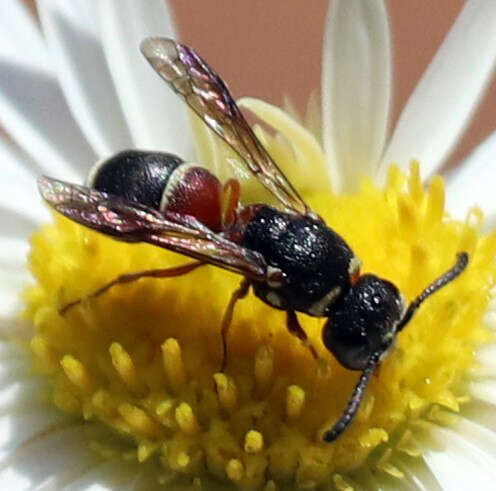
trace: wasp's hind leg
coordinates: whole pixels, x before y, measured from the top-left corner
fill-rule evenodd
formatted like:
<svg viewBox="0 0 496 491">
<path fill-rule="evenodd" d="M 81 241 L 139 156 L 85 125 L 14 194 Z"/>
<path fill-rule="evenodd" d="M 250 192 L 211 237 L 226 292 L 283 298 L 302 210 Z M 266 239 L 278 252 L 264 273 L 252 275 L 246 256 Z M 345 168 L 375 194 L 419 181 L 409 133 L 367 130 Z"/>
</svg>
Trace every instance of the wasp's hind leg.
<svg viewBox="0 0 496 491">
<path fill-rule="evenodd" d="M 177 267 L 165 269 L 157 269 L 141 271 L 133 273 L 121 275 L 103 286 L 86 297 L 79 298 L 67 304 L 59 309 L 59 313 L 63 315 L 72 308 L 80 304 L 85 299 L 91 299 L 100 296 L 114 286 L 121 284 L 133 282 L 143 278 L 169 278 L 181 276 L 187 274 L 201 266 L 206 264 L 202 262 L 196 261 L 191 263 L 185 264 Z"/>
<path fill-rule="evenodd" d="M 222 343 L 221 352 L 221 366 L 220 370 L 224 372 L 227 362 L 227 336 L 232 320 L 235 306 L 238 301 L 246 297 L 249 291 L 250 283 L 246 278 L 240 284 L 237 290 L 234 291 L 226 308 L 222 322 L 221 331 L 221 339 Z"/>
<path fill-rule="evenodd" d="M 288 331 L 295 336 L 298 337 L 304 346 L 308 348 L 314 358 L 318 360 L 319 357 L 314 347 L 310 343 L 306 334 L 299 322 L 295 311 L 291 310 L 286 310 L 286 323 Z"/>
</svg>

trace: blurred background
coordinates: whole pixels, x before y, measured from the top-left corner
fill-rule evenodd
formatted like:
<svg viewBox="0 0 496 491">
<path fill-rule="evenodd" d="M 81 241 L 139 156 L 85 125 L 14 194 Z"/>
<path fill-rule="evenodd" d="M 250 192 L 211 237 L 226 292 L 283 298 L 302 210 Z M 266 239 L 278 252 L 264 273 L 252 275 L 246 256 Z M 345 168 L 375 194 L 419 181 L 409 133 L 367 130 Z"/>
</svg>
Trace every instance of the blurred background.
<svg viewBox="0 0 496 491">
<path fill-rule="evenodd" d="M 173 8 L 181 40 L 197 49 L 228 82 L 235 96 L 255 96 L 276 104 L 281 104 L 285 93 L 291 97 L 302 112 L 310 93 L 320 88 L 321 50 L 325 18 L 328 6 L 328 0 L 313 0 L 305 2 L 278 0 L 208 0 L 200 1 L 168 0 Z M 464 4 L 464 0 L 417 0 L 407 1 L 387 0 L 393 43 L 394 91 L 392 123 L 396 121 L 402 107 Z M 451 166 L 460 161 L 470 150 L 496 127 L 496 83 L 493 81 L 474 118 L 463 138 L 446 165 Z M 26 0 L 27 4 L 35 11 L 33 0 Z M 485 33 L 495 37 L 496 33 Z"/>
</svg>

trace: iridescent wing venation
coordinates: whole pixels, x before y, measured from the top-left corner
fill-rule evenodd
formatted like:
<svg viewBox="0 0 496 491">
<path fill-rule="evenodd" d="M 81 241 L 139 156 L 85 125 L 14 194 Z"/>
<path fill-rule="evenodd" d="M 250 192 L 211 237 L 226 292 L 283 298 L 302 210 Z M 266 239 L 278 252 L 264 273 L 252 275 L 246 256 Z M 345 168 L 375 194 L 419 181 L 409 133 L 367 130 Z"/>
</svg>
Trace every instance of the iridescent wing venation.
<svg viewBox="0 0 496 491">
<path fill-rule="evenodd" d="M 262 256 L 256 252 L 242 247 L 214 233 L 193 217 L 174 213 L 163 214 L 151 208 L 102 192 L 86 187 L 42 176 L 38 182 L 40 192 L 45 201 L 58 212 L 79 224 L 126 242 L 145 242 L 209 263 L 245 276 L 254 281 L 264 281 L 266 277 L 266 264 Z"/>
<path fill-rule="evenodd" d="M 237 153 L 255 176 L 287 209 L 297 213 L 315 216 L 292 185 L 272 159 L 255 135 L 236 104 L 224 82 L 208 64 L 191 48 L 166 38 L 146 38 L 141 45 L 141 51 L 158 74 L 178 93 L 203 121 Z"/>
</svg>

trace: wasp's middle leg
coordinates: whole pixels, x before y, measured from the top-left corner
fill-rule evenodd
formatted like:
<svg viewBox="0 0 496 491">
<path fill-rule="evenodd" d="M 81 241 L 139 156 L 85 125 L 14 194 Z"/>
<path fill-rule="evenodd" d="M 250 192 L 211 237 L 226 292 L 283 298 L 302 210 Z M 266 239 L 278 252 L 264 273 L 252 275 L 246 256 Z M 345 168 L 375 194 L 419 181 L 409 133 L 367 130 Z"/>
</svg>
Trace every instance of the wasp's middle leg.
<svg viewBox="0 0 496 491">
<path fill-rule="evenodd" d="M 238 301 L 246 297 L 249 291 L 250 285 L 249 280 L 245 279 L 241 283 L 237 290 L 234 291 L 226 308 L 222 322 L 221 333 L 222 342 L 221 365 L 221 371 L 224 371 L 227 363 L 227 336 L 232 320 L 235 306 Z"/>
<path fill-rule="evenodd" d="M 318 355 L 314 347 L 310 343 L 308 339 L 307 335 L 299 323 L 296 313 L 292 310 L 286 310 L 286 323 L 288 331 L 292 334 L 300 339 L 304 346 L 308 348 L 315 359 L 319 359 Z"/>
</svg>

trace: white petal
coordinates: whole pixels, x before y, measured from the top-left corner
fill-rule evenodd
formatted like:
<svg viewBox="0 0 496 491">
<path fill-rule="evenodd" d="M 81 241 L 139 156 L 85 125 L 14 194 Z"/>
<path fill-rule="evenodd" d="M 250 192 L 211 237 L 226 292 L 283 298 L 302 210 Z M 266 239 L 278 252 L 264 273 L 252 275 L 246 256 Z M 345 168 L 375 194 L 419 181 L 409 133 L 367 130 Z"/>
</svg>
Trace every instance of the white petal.
<svg viewBox="0 0 496 491">
<path fill-rule="evenodd" d="M 153 35 L 158 36 L 175 37 L 171 16 L 163 0 L 103 0 L 97 3 L 100 8 L 101 29 L 107 61 L 136 147 L 173 152 L 187 158 L 186 152 L 190 151 L 191 136 L 184 103 L 163 83 L 146 62 L 139 51 L 139 45 L 143 38 Z"/>
<path fill-rule="evenodd" d="M 96 153 L 101 157 L 132 145 L 132 140 L 123 115 L 108 68 L 99 35 L 97 20 L 91 16 L 91 2 L 67 2 L 63 0 L 38 0 L 38 8 L 49 50 L 56 68 L 61 85 L 73 115 Z"/>
<path fill-rule="evenodd" d="M 7 131 L 34 160 L 50 166 L 59 177 L 73 179 L 78 173 L 70 170 L 80 166 L 80 171 L 95 159 L 95 155 L 87 144 L 68 109 L 57 82 L 52 73 L 52 68 L 43 39 L 32 17 L 18 1 L 0 3 L 0 123 Z"/>
<path fill-rule="evenodd" d="M 296 168 L 285 168 L 284 171 L 292 181 L 297 183 L 299 189 L 321 189 L 327 191 L 329 190 L 329 186 L 325 179 L 325 175 L 317 175 L 313 170 L 321 170 L 325 168 L 325 158 L 320 145 L 314 136 L 306 129 L 302 126 L 292 117 L 278 107 L 265 102 L 259 99 L 244 97 L 237 101 L 239 107 L 247 109 L 253 113 L 264 123 L 272 127 L 280 134 L 285 137 L 290 144 L 295 156 Z M 310 161 L 312 168 L 312 172 L 308 171 L 308 165 Z"/>
<path fill-rule="evenodd" d="M 64 179 L 77 180 L 76 176 L 85 174 L 85 170 L 97 157 L 86 141 L 70 113 L 56 79 L 47 73 L 0 59 L 0 123 L 24 150 L 35 160 L 51 167 L 57 176 Z"/>
<path fill-rule="evenodd" d="M 132 462 L 125 462 L 120 459 L 104 463 L 98 453 L 91 449 L 90 443 L 94 441 L 105 442 L 111 435 L 103 426 L 86 422 L 76 422 L 45 402 L 40 396 L 45 388 L 44 381 L 36 376 L 31 375 L 32 368 L 24 350 L 8 342 L 0 342 L 0 489 L 21 491 L 28 490 L 90 489 L 102 491 L 107 490 L 133 490 L 135 484 L 143 480 L 141 474 L 145 468 Z M 151 485 L 145 489 L 155 489 Z"/>
<path fill-rule="evenodd" d="M 20 298 L 20 294 L 30 280 L 29 276 L 26 274 L 7 273 L 0 268 L 0 274 L 2 275 L 2 279 L 0 283 L 0 316 L 16 316 L 22 305 Z"/>
<path fill-rule="evenodd" d="M 487 440 L 479 442 L 460 434 L 453 430 L 439 427 L 433 429 L 431 435 L 441 447 L 435 450 L 431 449 L 424 452 L 423 458 L 443 487 L 451 491 L 473 489 L 491 489 L 496 478 L 496 459 L 492 456 L 494 452 L 487 453 Z M 479 437 L 481 432 L 477 432 Z"/>
<path fill-rule="evenodd" d="M 496 345 L 492 344 L 483 347 L 478 350 L 476 356 L 477 356 L 478 366 L 473 370 L 476 377 L 481 378 L 496 378 Z"/>
<path fill-rule="evenodd" d="M 44 167 L 38 166 L 30 159 L 24 155 L 16 148 L 5 140 L 0 139 L 0 162 L 2 162 L 2 178 L 0 181 L 0 209 L 7 213 L 11 213 L 23 216 L 25 221 L 27 220 L 34 225 L 28 232 L 29 233 L 33 230 L 36 223 L 42 221 L 47 221 L 50 217 L 45 206 L 42 206 L 36 184 L 36 180 L 39 175 L 44 172 L 52 172 L 50 166 Z M 15 236 L 27 238 L 27 234 L 23 235 L 18 233 Z M 7 230 L 2 228 L 2 234 L 7 236 Z M 0 216 L 0 221 L 5 222 L 5 217 Z M 15 222 L 12 225 L 15 230 Z M 21 228 L 18 232 L 22 232 Z"/>
<path fill-rule="evenodd" d="M 32 380 L 23 379 L 13 381 L 10 385 L 3 387 L 0 392 L 0 410 L 2 414 L 7 412 L 11 413 L 16 412 L 21 408 L 40 406 L 39 395 L 40 384 L 38 379 Z M 12 360 L 8 360 L 9 364 Z"/>
<path fill-rule="evenodd" d="M 324 43 L 322 82 L 323 122 L 323 141 L 333 185 L 335 190 L 348 190 L 356 187 L 359 175 L 372 175 L 376 169 L 383 150 L 388 124 L 391 93 L 391 51 L 387 13 L 383 0 L 338 0 L 333 2 L 332 8 L 328 14 Z"/>
<path fill-rule="evenodd" d="M 493 432 L 496 432 L 496 413 L 494 405 L 490 403 L 478 399 L 474 399 L 463 408 L 463 413 L 466 418 L 472 421 L 477 422 L 482 425 L 487 429 Z"/>
<path fill-rule="evenodd" d="M 36 226 L 36 222 L 31 218 L 27 217 L 20 212 L 14 210 L 10 207 L 7 208 L 0 205 L 0 229 L 2 232 L 2 236 L 9 237 L 24 238 L 29 236 Z"/>
<path fill-rule="evenodd" d="M 237 101 L 239 107 L 247 109 L 252 112 L 266 123 L 270 125 L 287 138 L 294 146 L 297 158 L 302 160 L 306 157 L 313 161 L 320 163 L 323 159 L 322 149 L 315 137 L 292 117 L 278 107 L 258 99 L 248 97 L 244 97 Z"/>
<path fill-rule="evenodd" d="M 8 2 L 0 2 L 0 59 L 7 60 L 44 71 L 50 71 L 50 65 L 42 36 L 35 22 L 33 17 L 27 10 L 21 1 L 12 1 Z"/>
<path fill-rule="evenodd" d="M 2 341 L 0 339 L 0 361 L 2 365 L 7 360 L 18 357 L 21 349 L 19 346 L 13 343 Z"/>
<path fill-rule="evenodd" d="M 484 227 L 485 230 L 495 230 L 496 228 L 496 213 L 491 213 L 493 214 L 488 214 L 485 216 Z"/>
<path fill-rule="evenodd" d="M 422 459 L 418 458 L 412 458 L 405 461 L 404 458 L 396 456 L 396 458 L 391 463 L 400 469 L 404 474 L 404 482 L 408 483 L 411 489 L 417 489 L 421 491 L 442 491 L 442 489 L 435 477 Z"/>
<path fill-rule="evenodd" d="M 26 159 L 11 145 L 4 141 L 0 140 L 0 159 L 2 166 L 3 177 L 0 182 L 0 316 L 15 316 L 21 306 L 20 293 L 30 281 L 30 276 L 26 268 L 28 247 L 27 237 L 37 228 L 40 221 L 50 221 L 50 215 L 41 201 L 36 185 L 36 178 L 33 171 L 40 170 L 32 161 Z"/>
<path fill-rule="evenodd" d="M 117 459 L 102 464 L 89 470 L 76 480 L 74 480 L 63 489 L 63 491 L 108 491 L 117 490 L 121 491 L 133 490 L 136 477 L 135 473 L 139 471 L 136 466 Z"/>
<path fill-rule="evenodd" d="M 49 216 L 47 210 L 41 203 L 36 185 L 36 178 L 30 176 L 26 179 L 22 179 L 18 177 L 19 172 L 14 172 L 10 169 L 2 170 L 2 178 L 0 181 L 0 209 L 16 211 L 35 223 L 48 220 Z"/>
<path fill-rule="evenodd" d="M 0 416 L 0 428 L 1 432 L 0 445 L 0 463 L 3 467 L 11 457 L 12 453 L 26 441 L 36 437 L 36 435 L 44 433 L 46 429 L 58 425 L 63 419 L 62 415 L 38 403 L 31 405 L 31 411 L 21 410 L 17 409 L 13 412 L 9 414 Z"/>
<path fill-rule="evenodd" d="M 488 310 L 485 314 L 483 320 L 486 325 L 491 329 L 496 332 L 496 300 L 491 292 L 491 297 L 492 297 L 489 302 L 488 309 Z"/>
<path fill-rule="evenodd" d="M 15 316 L 21 306 L 20 294 L 30 282 L 30 276 L 26 268 L 28 248 L 28 242 L 17 238 L 0 237 L 0 316 Z"/>
<path fill-rule="evenodd" d="M 27 442 L 34 441 L 67 421 L 66 417 L 52 407 L 48 407 L 46 403 L 40 397 L 41 392 L 44 388 L 44 382 L 37 377 L 32 375 L 32 365 L 23 348 L 18 347 L 11 343 L 2 341 L 0 347 L 0 471 L 4 471 L 5 466 L 11 462 L 16 452 L 21 452 Z M 0 476 L 0 489 L 11 489 L 4 486 Z"/>
<path fill-rule="evenodd" d="M 487 402 L 492 405 L 496 406 L 496 381 L 482 381 L 480 382 L 474 382 L 469 385 L 469 388 L 471 395 L 480 400 Z"/>
<path fill-rule="evenodd" d="M 2 169 L 5 169 L 15 174 L 18 173 L 25 182 L 32 179 L 33 183 L 41 174 L 50 174 L 61 171 L 65 179 L 76 179 L 80 176 L 76 169 L 73 169 L 68 165 L 64 163 L 62 168 L 57 169 L 51 162 L 37 161 L 29 156 L 16 145 L 14 143 L 3 138 L 0 138 L 0 157 L 2 164 Z"/>
<path fill-rule="evenodd" d="M 16 271 L 20 272 L 25 270 L 26 257 L 29 250 L 29 246 L 27 240 L 2 236 L 0 239 L 0 268 L 4 271 L 8 270 L 13 272 Z"/>
<path fill-rule="evenodd" d="M 494 456 L 494 451 L 496 448 L 496 433 L 482 425 L 464 418 L 460 417 L 454 429 L 459 435 L 471 444 L 476 445 L 478 449 L 490 455 Z"/>
<path fill-rule="evenodd" d="M 0 344 L 2 348 L 1 357 L 2 362 L 0 365 L 0 391 L 14 381 L 17 381 L 26 377 L 29 370 L 29 360 L 24 355 L 25 352 L 20 347 L 2 340 Z"/>
<path fill-rule="evenodd" d="M 475 205 L 479 206 L 489 217 L 496 216 L 495 183 L 496 183 L 496 132 L 493 132 L 485 141 L 480 144 L 456 170 L 449 174 L 447 181 L 446 202 L 448 211 L 458 218 L 463 219 L 466 215 L 468 208 Z"/>
<path fill-rule="evenodd" d="M 66 484 L 70 482 L 101 460 L 88 446 L 95 431 L 89 424 L 88 428 L 81 424 L 77 425 L 66 422 L 60 425 L 55 425 L 48 428 L 43 432 L 24 442 L 20 448 L 12 452 L 8 460 L 9 465 L 0 474 L 0 489 L 43 489 L 47 484 L 49 489 L 60 489 Z M 15 482 L 18 487 L 12 487 Z"/>
<path fill-rule="evenodd" d="M 396 163 L 406 169 L 411 159 L 418 159 L 421 163 L 424 174 L 429 175 L 438 169 L 453 148 L 469 120 L 491 76 L 496 58 L 496 43 L 493 36 L 496 31 L 496 2 L 492 0 L 469 0 L 429 66 L 403 110 L 380 168 L 378 179 L 384 180 L 389 164 Z"/>
</svg>

